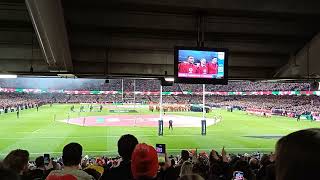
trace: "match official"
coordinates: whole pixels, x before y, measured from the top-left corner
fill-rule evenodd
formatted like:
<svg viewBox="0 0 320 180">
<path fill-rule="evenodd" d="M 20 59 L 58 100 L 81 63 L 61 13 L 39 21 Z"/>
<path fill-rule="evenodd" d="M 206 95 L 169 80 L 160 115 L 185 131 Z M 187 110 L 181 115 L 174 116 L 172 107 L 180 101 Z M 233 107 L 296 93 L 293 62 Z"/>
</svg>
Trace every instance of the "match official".
<svg viewBox="0 0 320 180">
<path fill-rule="evenodd" d="M 173 120 L 169 120 L 169 131 L 170 129 L 173 130 Z"/>
<path fill-rule="evenodd" d="M 18 105 L 17 110 L 17 119 L 19 119 L 20 113 L 20 107 Z"/>
</svg>

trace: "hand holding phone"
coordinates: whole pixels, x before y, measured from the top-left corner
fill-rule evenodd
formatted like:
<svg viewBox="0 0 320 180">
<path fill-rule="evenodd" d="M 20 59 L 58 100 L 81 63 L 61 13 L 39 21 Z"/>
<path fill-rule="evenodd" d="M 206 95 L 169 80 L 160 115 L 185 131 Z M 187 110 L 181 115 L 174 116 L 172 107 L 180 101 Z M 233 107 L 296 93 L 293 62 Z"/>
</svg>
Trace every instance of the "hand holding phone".
<svg viewBox="0 0 320 180">
<path fill-rule="evenodd" d="M 166 148 L 165 144 L 156 144 L 156 149 L 158 157 L 158 162 L 161 163 L 165 163 L 166 161 Z"/>
<path fill-rule="evenodd" d="M 44 156 L 44 164 L 47 165 L 50 163 L 50 155 L 48 154 L 44 154 L 43 158 Z"/>
<path fill-rule="evenodd" d="M 234 171 L 233 176 L 233 180 L 245 180 L 244 175 L 245 174 L 241 171 Z"/>
</svg>

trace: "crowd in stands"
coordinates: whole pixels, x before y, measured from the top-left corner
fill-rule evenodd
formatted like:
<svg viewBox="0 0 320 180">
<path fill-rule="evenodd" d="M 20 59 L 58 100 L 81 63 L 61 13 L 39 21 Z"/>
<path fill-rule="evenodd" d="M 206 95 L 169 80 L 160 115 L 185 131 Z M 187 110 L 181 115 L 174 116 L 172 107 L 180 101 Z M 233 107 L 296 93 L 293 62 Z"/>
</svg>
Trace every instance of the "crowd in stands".
<svg viewBox="0 0 320 180">
<path fill-rule="evenodd" d="M 17 110 L 30 108 L 40 106 L 43 104 L 56 103 L 139 103 L 147 104 L 151 103 L 155 104 L 159 103 L 160 95 L 147 95 L 137 94 L 134 96 L 132 92 L 159 92 L 160 84 L 159 80 L 141 79 L 137 80 L 129 79 L 113 79 L 106 83 L 102 80 L 74 79 L 37 79 L 19 78 L 12 80 L 0 79 L 0 87 L 11 88 L 42 88 L 53 89 L 76 90 L 93 90 L 124 91 L 125 95 L 117 94 L 119 93 L 102 95 L 65 94 L 61 93 L 41 93 L 37 94 L 17 93 L 0 93 L 0 113 L 5 112 L 11 112 Z M 283 111 L 296 113 L 313 112 L 320 113 L 320 102 L 318 96 L 269 96 L 265 95 L 253 96 L 221 96 L 213 95 L 211 96 L 206 96 L 206 104 L 217 106 L 237 106 L 243 109 L 250 108 L 268 110 L 273 110 L 275 109 Z M 232 81 L 227 85 L 206 85 L 206 91 L 274 91 L 279 90 L 283 91 L 300 90 L 310 90 L 310 83 L 284 83 L 262 82 L 240 81 Z M 174 86 L 164 86 L 162 91 L 169 92 L 180 92 L 184 91 L 199 92 L 199 95 L 192 95 L 188 94 L 180 95 L 167 95 L 163 96 L 163 103 L 174 104 L 198 104 L 202 103 L 202 85 L 196 84 L 174 84 Z"/>
<path fill-rule="evenodd" d="M 42 79 L 19 78 L 11 80 L 1 79 L 0 82 L 0 87 L 5 88 L 24 88 L 28 89 L 37 88 L 43 89 L 70 90 L 93 90 L 116 91 L 121 91 L 122 89 L 129 92 L 138 91 L 144 92 L 149 91 L 151 92 L 160 91 L 160 80 L 140 79 L 135 80 L 131 79 L 111 79 L 108 84 L 103 80 L 89 79 Z M 247 91 L 245 92 L 254 91 L 281 91 L 304 90 L 308 90 L 312 89 L 310 83 L 290 83 L 268 82 L 235 81 L 229 81 L 228 85 L 206 85 L 206 91 Z M 164 86 L 162 91 L 176 92 L 187 91 L 198 92 L 202 92 L 202 85 L 196 84 L 179 84 L 177 83 L 172 86 Z"/>
<path fill-rule="evenodd" d="M 278 109 L 282 109 L 291 112 L 297 112 L 302 113 L 307 111 L 314 112 L 320 112 L 320 98 L 317 96 L 273 96 L 263 95 L 261 96 L 244 96 L 224 97 L 224 100 L 220 102 L 216 102 L 215 104 L 223 106 L 236 106 L 248 108 L 263 109 L 269 110 Z"/>
<path fill-rule="evenodd" d="M 11 111 L 16 110 L 19 106 L 21 110 L 22 109 L 32 108 L 34 107 L 43 105 L 48 103 L 48 98 L 44 98 L 43 96 L 35 95 L 37 94 L 32 94 L 10 93 L 0 93 L 0 115 L 4 110 Z"/>
<path fill-rule="evenodd" d="M 275 149 L 275 153 L 267 154 L 256 153 L 250 154 L 228 154 L 224 146 L 220 152 L 214 149 L 208 152 L 193 150 L 182 150 L 180 156 L 170 156 L 166 154 L 163 162 L 159 160 L 156 149 L 152 146 L 138 141 L 138 139 L 132 135 L 128 134 L 121 136 L 118 142 L 118 157 L 114 158 L 101 157 L 91 158 L 83 155 L 83 147 L 77 143 L 69 143 L 63 149 L 61 158 L 56 159 L 52 158 L 47 161 L 43 156 L 38 157 L 34 162 L 29 162 L 29 151 L 18 149 L 10 152 L 0 163 L 0 179 L 5 180 L 40 180 L 44 179 L 51 180 L 289 180 L 318 179 L 319 162 L 320 158 L 317 154 L 320 149 L 320 129 L 307 129 L 294 132 L 281 138 L 277 143 Z"/>
<path fill-rule="evenodd" d="M 102 104 L 111 103 L 130 103 L 155 104 L 159 104 L 160 95 L 136 95 L 134 100 L 132 94 L 130 98 L 125 95 L 123 100 L 121 94 L 95 95 L 73 95 L 58 93 L 45 93 L 39 94 L 17 93 L 0 93 L 0 114 L 4 112 L 11 112 L 39 106 L 44 104 L 59 103 L 104 103 Z M 307 96 L 298 96 L 288 95 L 284 96 L 266 95 L 257 95 L 245 96 L 237 95 L 227 96 L 211 95 L 205 97 L 206 104 L 210 106 L 223 107 L 229 106 L 230 107 L 237 107 L 243 110 L 250 108 L 265 110 L 279 110 L 292 113 L 301 114 L 307 112 L 320 114 L 320 97 L 315 95 Z M 191 95 L 186 94 L 184 95 L 163 95 L 163 104 L 202 104 L 202 95 Z"/>
<path fill-rule="evenodd" d="M 113 94 L 105 95 L 72 95 L 57 93 L 52 93 L 54 94 L 48 93 L 37 94 L 21 93 L 0 93 L 0 114 L 5 111 L 9 112 L 26 109 L 31 108 L 35 108 L 36 106 L 40 106 L 45 104 L 58 103 L 106 103 L 121 102 L 121 95 L 111 95 Z"/>
<path fill-rule="evenodd" d="M 267 110 L 282 110 L 288 112 L 293 112 L 301 114 L 305 112 L 315 112 L 320 113 L 320 97 L 312 95 L 313 96 L 280 96 L 268 95 L 246 96 L 237 95 L 233 96 L 223 96 L 213 95 L 211 96 L 206 96 L 205 101 L 207 105 L 218 107 L 227 107 L 225 106 L 233 107 L 237 107 L 244 110 L 248 108 L 260 109 Z M 176 95 L 178 96 L 171 95 L 163 96 L 163 103 L 174 104 L 174 103 L 183 104 L 202 104 L 202 96 L 186 95 Z M 159 96 L 150 96 L 151 101 L 156 104 L 159 103 Z"/>
</svg>

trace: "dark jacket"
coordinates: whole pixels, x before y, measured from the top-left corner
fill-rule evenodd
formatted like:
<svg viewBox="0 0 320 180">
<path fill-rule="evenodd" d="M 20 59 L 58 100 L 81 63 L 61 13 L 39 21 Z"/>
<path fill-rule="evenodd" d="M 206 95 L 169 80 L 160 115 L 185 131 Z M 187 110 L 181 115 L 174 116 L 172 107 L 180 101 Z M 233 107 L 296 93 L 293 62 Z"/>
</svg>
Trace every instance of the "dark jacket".
<svg viewBox="0 0 320 180">
<path fill-rule="evenodd" d="M 36 170 L 31 170 L 28 174 L 29 179 L 33 179 L 31 180 L 37 179 L 41 180 L 46 178 L 45 173 L 45 171 L 40 169 L 34 169 Z"/>
<path fill-rule="evenodd" d="M 118 167 L 114 168 L 110 168 L 109 170 L 105 170 L 104 174 L 102 175 L 101 180 L 132 180 L 133 178 L 132 179 L 131 165 L 131 161 L 122 161 Z"/>
</svg>

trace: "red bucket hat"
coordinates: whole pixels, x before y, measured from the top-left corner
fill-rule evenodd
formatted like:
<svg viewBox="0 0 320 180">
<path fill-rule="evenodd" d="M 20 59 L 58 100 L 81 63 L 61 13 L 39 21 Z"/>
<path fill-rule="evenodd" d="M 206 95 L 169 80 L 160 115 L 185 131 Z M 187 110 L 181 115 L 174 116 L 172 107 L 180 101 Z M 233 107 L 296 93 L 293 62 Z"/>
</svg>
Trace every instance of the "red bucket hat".
<svg viewBox="0 0 320 180">
<path fill-rule="evenodd" d="M 155 149 L 153 147 L 148 145 L 144 143 L 136 145 L 136 146 L 132 154 L 131 168 L 133 176 L 136 180 L 139 177 L 149 177 L 151 178 L 156 176 L 158 171 L 158 166 L 159 168 L 157 153 Z"/>
</svg>

